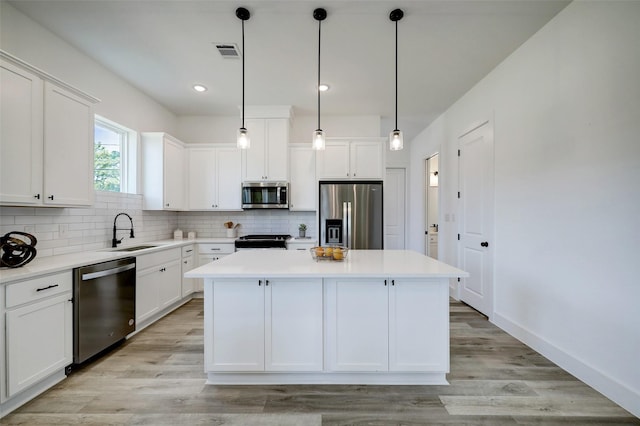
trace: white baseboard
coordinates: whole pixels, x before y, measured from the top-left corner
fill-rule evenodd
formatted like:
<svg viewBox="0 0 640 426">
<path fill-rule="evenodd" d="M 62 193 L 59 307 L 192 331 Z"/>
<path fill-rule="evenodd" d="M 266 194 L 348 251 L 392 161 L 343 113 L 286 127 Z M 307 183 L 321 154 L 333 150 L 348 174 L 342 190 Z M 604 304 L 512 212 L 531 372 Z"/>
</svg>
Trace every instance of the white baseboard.
<svg viewBox="0 0 640 426">
<path fill-rule="evenodd" d="M 560 349 L 543 338 L 496 312 L 495 311 L 491 322 L 506 332 L 532 348 L 568 372 L 587 384 L 631 413 L 635 416 L 640 417 L 640 394 L 627 386 L 612 379 L 594 367 L 589 365 L 572 355 Z"/>
</svg>

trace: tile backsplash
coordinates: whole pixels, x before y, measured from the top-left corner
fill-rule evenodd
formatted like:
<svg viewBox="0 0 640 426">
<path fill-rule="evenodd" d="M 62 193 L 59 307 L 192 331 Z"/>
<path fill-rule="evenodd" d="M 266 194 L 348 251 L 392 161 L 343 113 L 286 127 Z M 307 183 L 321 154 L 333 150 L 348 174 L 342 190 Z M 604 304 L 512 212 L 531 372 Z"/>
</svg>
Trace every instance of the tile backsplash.
<svg viewBox="0 0 640 426">
<path fill-rule="evenodd" d="M 117 193 L 97 191 L 94 207 L 86 208 L 4 207 L 0 207 L 0 231 L 1 235 L 14 231 L 22 231 L 34 235 L 38 241 L 36 247 L 39 257 L 57 255 L 111 247 L 113 220 L 118 213 L 124 212 L 132 216 L 135 232 L 135 241 L 129 241 L 128 230 L 118 230 L 117 238 L 125 237 L 123 244 L 127 245 L 172 238 L 174 230 L 179 229 L 183 230 L 186 237 L 188 231 L 195 231 L 198 237 L 226 237 L 226 230 L 223 224 L 228 221 L 241 224 L 238 230 L 238 236 L 257 233 L 278 233 L 298 235 L 298 225 L 304 222 L 307 226 L 307 236 L 315 237 L 315 212 L 290 212 L 286 210 L 251 210 L 236 212 L 171 212 L 142 210 L 142 195 Z M 118 228 L 130 228 L 127 217 L 120 216 L 117 223 Z"/>
</svg>

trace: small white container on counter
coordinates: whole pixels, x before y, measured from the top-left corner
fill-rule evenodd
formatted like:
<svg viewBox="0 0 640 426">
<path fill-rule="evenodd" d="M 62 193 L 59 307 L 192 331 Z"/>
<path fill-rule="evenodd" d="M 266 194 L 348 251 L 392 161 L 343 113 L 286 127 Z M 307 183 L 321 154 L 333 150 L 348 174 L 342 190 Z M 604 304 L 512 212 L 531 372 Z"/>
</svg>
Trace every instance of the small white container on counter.
<svg viewBox="0 0 640 426">
<path fill-rule="evenodd" d="M 178 229 L 174 231 L 174 240 L 182 240 L 183 238 L 183 231 L 179 229 Z"/>
<path fill-rule="evenodd" d="M 196 239 L 196 232 L 194 231 L 189 231 L 188 234 L 188 239 L 193 240 L 191 239 Z"/>
</svg>

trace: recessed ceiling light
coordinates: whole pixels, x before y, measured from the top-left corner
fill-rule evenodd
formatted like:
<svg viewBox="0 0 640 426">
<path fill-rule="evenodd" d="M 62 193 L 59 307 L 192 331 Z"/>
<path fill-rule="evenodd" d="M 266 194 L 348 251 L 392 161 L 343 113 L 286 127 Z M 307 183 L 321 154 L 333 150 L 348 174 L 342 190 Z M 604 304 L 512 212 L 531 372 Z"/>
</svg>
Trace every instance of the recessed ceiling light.
<svg viewBox="0 0 640 426">
<path fill-rule="evenodd" d="M 320 84 L 318 88 L 320 90 L 318 91 L 324 92 L 329 90 L 329 85 L 325 84 Z"/>
<path fill-rule="evenodd" d="M 204 92 L 208 90 L 207 87 L 204 86 L 199 84 L 195 84 L 194 86 L 193 84 L 193 89 L 198 92 Z"/>
</svg>

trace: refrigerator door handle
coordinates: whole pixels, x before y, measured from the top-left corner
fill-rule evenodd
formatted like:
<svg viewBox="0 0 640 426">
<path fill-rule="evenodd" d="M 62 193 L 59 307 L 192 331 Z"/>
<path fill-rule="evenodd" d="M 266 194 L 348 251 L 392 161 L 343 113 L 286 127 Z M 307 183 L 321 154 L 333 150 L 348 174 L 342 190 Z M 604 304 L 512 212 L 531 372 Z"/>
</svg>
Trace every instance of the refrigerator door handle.
<svg viewBox="0 0 640 426">
<path fill-rule="evenodd" d="M 343 202 L 342 204 L 343 210 L 343 223 L 342 228 L 341 243 L 345 246 L 347 246 L 348 242 L 348 211 L 347 202 Z"/>
<path fill-rule="evenodd" d="M 351 245 L 352 234 L 351 236 L 352 230 L 352 211 L 351 202 L 346 202 L 346 214 L 345 216 L 347 224 L 346 242 L 345 246 L 349 248 L 350 250 L 352 243 Z"/>
</svg>

